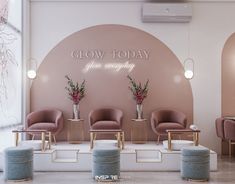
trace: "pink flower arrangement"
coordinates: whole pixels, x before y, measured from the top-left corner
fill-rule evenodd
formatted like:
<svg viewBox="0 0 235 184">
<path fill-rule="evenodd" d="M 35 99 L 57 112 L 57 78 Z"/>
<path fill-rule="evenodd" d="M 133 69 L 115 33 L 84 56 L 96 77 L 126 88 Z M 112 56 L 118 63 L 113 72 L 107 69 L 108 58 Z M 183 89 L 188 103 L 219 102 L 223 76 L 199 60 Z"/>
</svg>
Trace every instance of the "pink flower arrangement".
<svg viewBox="0 0 235 184">
<path fill-rule="evenodd" d="M 82 83 L 79 87 L 79 85 L 77 81 L 75 85 L 71 78 L 70 79 L 68 75 L 65 76 L 65 77 L 68 81 L 67 80 L 68 87 L 66 87 L 64 88 L 68 91 L 69 99 L 72 100 L 75 105 L 78 105 L 81 100 L 85 95 L 85 81 L 84 79 Z"/>
<path fill-rule="evenodd" d="M 128 74 L 127 78 L 130 80 L 131 86 L 129 86 L 129 88 L 131 91 L 133 95 L 134 99 L 138 105 L 141 105 L 142 104 L 144 99 L 147 97 L 148 89 L 149 80 L 148 79 L 142 88 L 142 83 L 141 85 L 140 81 L 138 85 L 135 81 L 136 80 L 133 80 Z"/>
</svg>

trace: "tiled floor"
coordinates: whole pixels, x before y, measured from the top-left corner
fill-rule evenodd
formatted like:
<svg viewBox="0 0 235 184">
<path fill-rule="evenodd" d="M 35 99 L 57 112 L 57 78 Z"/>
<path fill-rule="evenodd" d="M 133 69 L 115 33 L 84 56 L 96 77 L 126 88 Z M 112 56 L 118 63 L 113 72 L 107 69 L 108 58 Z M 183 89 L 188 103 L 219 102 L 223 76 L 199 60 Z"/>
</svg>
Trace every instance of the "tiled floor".
<svg viewBox="0 0 235 184">
<path fill-rule="evenodd" d="M 192 183 L 197 183 L 195 182 L 191 182 L 182 180 L 179 172 L 122 172 L 120 181 L 115 183 L 130 184 L 171 184 Z M 80 183 L 82 184 L 97 183 L 91 177 L 91 172 L 35 172 L 33 181 L 21 182 L 19 184 L 76 184 Z M 230 159 L 226 157 L 224 158 L 219 158 L 218 163 L 218 172 L 211 172 L 211 177 L 210 181 L 204 183 L 217 184 L 235 184 L 235 158 Z M 8 182 L 4 182 L 2 173 L 0 173 L 0 184 L 4 184 Z"/>
</svg>

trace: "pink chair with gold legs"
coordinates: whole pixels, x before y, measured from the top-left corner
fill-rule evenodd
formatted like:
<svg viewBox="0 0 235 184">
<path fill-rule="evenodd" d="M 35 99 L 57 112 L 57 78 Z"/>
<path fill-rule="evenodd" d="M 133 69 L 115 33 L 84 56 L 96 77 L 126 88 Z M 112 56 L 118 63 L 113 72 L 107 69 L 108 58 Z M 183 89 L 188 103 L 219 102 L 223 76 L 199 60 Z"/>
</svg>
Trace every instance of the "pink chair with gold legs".
<svg viewBox="0 0 235 184">
<path fill-rule="evenodd" d="M 179 111 L 173 110 L 156 110 L 152 112 L 151 117 L 151 125 L 153 132 L 157 134 L 157 139 L 159 144 L 161 134 L 162 135 L 167 135 L 166 129 L 185 129 L 187 124 L 187 119 L 185 114 Z"/>
<path fill-rule="evenodd" d="M 233 120 L 225 120 L 224 125 L 224 131 L 225 141 L 226 139 L 229 143 L 229 156 L 233 155 L 232 154 L 232 145 L 235 145 L 235 121 Z"/>
<path fill-rule="evenodd" d="M 215 122 L 216 129 L 216 133 L 218 137 L 219 137 L 223 140 L 222 141 L 225 139 L 224 132 L 224 123 L 225 119 L 223 118 L 217 118 Z"/>
<path fill-rule="evenodd" d="M 122 150 L 124 147 L 124 139 L 125 141 L 124 135 L 124 131 L 121 129 L 122 127 L 123 112 L 121 110 L 113 108 L 99 108 L 101 109 L 92 110 L 89 114 L 90 134 L 90 144 L 91 150 L 93 147 L 93 143 L 96 138 L 96 134 L 99 133 L 107 133 L 116 134 L 118 143 L 119 148 L 121 143 Z"/>
<path fill-rule="evenodd" d="M 218 137 L 221 138 L 221 148 L 224 140 L 225 141 L 229 143 L 229 156 L 233 155 L 232 154 L 232 145 L 235 145 L 235 121 L 232 119 L 230 119 L 222 117 L 221 118 L 217 118 L 215 122 L 216 128 L 216 132 Z"/>
<path fill-rule="evenodd" d="M 27 115 L 26 122 L 26 129 L 29 130 L 46 130 L 50 132 L 51 132 L 52 135 L 55 143 L 56 143 L 56 136 L 63 128 L 63 115 L 61 111 L 56 109 L 43 109 L 45 110 L 34 111 Z M 35 136 L 34 134 L 33 137 Z"/>
<path fill-rule="evenodd" d="M 112 129 L 121 129 L 122 125 L 123 112 L 121 110 L 112 108 L 100 108 L 102 109 L 97 109 L 90 112 L 89 117 L 89 121 L 91 129 L 99 129 L 103 130 Z"/>
</svg>

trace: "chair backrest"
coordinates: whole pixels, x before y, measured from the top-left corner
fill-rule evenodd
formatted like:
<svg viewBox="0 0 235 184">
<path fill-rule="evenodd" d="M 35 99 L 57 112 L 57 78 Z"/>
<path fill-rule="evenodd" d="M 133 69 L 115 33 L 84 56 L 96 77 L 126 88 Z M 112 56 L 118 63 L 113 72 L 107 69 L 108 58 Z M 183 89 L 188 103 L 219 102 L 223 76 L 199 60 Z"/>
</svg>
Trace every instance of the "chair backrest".
<svg viewBox="0 0 235 184">
<path fill-rule="evenodd" d="M 235 121 L 232 119 L 225 119 L 223 124 L 224 128 L 224 139 L 227 140 L 235 141 Z"/>
<path fill-rule="evenodd" d="M 217 118 L 215 122 L 216 130 L 216 132 L 217 136 L 223 139 L 225 138 L 224 123 L 225 119 L 223 118 Z"/>
<path fill-rule="evenodd" d="M 41 110 L 32 112 L 29 114 L 28 114 L 26 119 L 27 121 L 28 126 L 32 124 L 34 124 L 40 122 L 46 122 L 55 123 L 59 120 L 58 119 L 62 118 L 62 112 L 56 109 L 45 109 Z"/>
<path fill-rule="evenodd" d="M 121 110 L 113 108 L 103 108 L 99 109 L 93 110 L 89 113 L 89 121 L 90 125 L 93 125 L 95 122 L 100 121 L 115 121 L 121 125 L 123 116 L 123 112 Z"/>
<path fill-rule="evenodd" d="M 186 120 L 187 122 L 186 116 L 185 114 L 179 111 L 173 110 L 157 110 L 159 111 L 155 111 L 157 117 L 158 123 L 167 122 L 173 122 L 181 124 L 185 126 L 186 128 Z"/>
</svg>

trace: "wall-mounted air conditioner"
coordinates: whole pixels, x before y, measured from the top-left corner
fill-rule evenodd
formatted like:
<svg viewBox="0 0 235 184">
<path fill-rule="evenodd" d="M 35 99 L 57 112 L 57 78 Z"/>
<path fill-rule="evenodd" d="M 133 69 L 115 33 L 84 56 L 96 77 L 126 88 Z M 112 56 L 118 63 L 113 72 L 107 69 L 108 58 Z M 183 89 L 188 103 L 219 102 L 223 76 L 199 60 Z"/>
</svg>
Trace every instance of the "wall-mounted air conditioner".
<svg viewBox="0 0 235 184">
<path fill-rule="evenodd" d="M 142 7 L 142 21 L 145 22 L 160 22 L 185 23 L 190 22 L 190 21 L 192 18 L 192 5 L 189 3 L 144 3 Z"/>
</svg>

